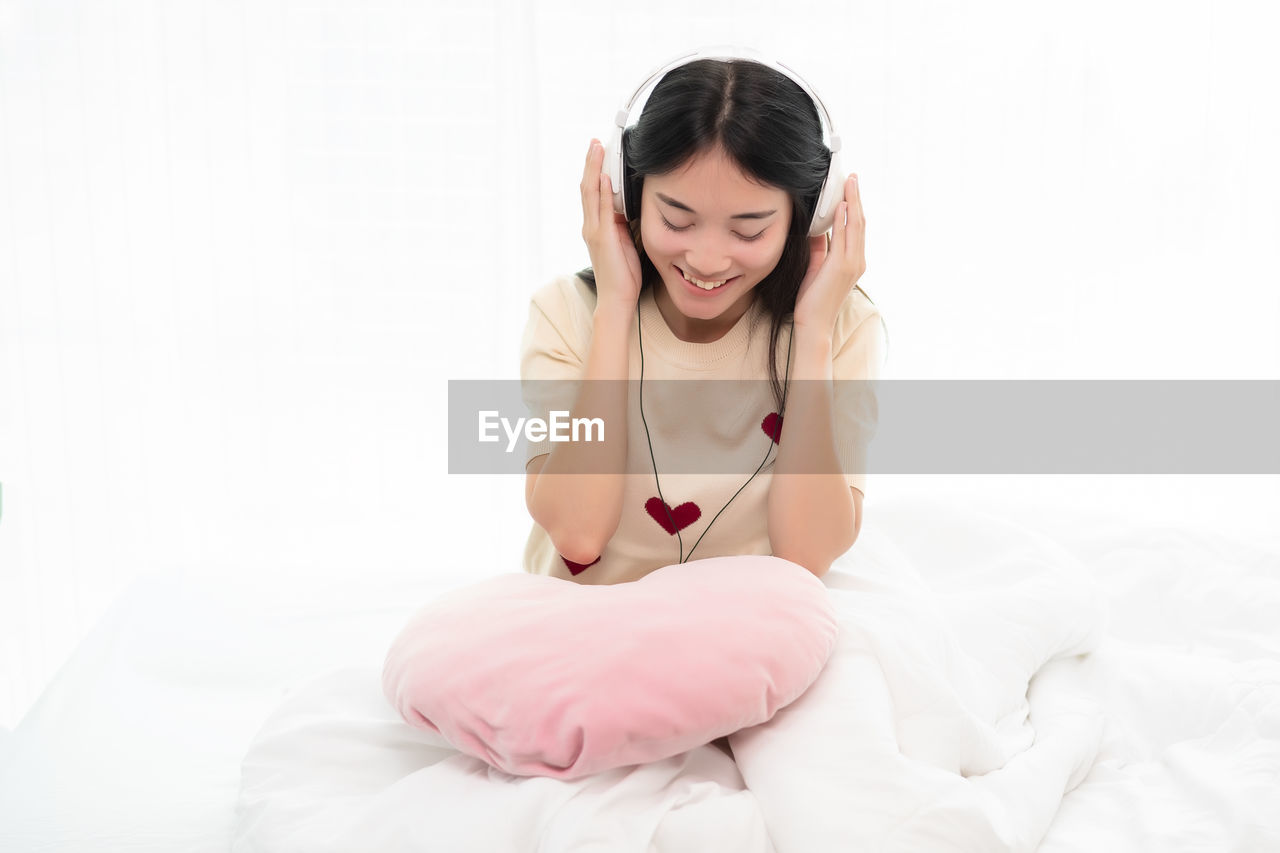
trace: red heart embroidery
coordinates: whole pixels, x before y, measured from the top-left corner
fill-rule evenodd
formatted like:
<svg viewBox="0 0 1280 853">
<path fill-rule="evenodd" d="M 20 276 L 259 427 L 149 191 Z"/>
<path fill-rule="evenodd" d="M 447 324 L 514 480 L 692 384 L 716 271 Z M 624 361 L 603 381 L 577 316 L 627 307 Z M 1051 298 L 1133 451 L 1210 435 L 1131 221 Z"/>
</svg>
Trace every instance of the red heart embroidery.
<svg viewBox="0 0 1280 853">
<path fill-rule="evenodd" d="M 780 438 L 782 427 L 782 419 L 777 412 L 768 414 L 761 423 L 761 427 L 765 434 L 771 437 L 775 444 L 780 443 Z"/>
<path fill-rule="evenodd" d="M 566 565 L 572 575 L 576 576 L 586 569 L 600 561 L 601 557 L 599 556 L 593 561 L 587 564 L 583 564 L 568 560 L 561 555 L 561 559 Z"/>
<path fill-rule="evenodd" d="M 686 502 L 672 509 L 656 496 L 646 501 L 645 508 L 650 515 L 669 535 L 675 535 L 678 530 L 682 530 L 700 518 L 701 514 L 700 508 L 694 502 Z M 672 520 L 676 523 L 673 527 Z"/>
</svg>

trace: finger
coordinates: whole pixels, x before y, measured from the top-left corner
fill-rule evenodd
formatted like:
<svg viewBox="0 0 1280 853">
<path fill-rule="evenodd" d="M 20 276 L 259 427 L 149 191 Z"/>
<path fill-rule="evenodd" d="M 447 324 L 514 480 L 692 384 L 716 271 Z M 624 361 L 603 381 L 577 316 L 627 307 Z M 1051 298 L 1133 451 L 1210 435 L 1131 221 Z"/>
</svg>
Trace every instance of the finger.
<svg viewBox="0 0 1280 853">
<path fill-rule="evenodd" d="M 838 203 L 834 213 L 834 219 L 831 231 L 831 237 L 832 253 L 844 254 L 847 240 L 845 238 L 847 214 L 847 202 Z"/>
<path fill-rule="evenodd" d="M 594 177 L 591 173 L 591 163 L 598 141 L 593 138 L 588 148 L 584 162 L 583 179 L 583 185 L 584 187 L 589 177 Z"/>
<path fill-rule="evenodd" d="M 592 227 L 591 219 L 595 216 L 598 209 L 598 201 L 597 194 L 600 186 L 599 175 L 600 174 L 596 156 L 599 145 L 598 140 L 593 140 L 588 152 L 581 188 L 584 223 L 588 228 Z"/>
<path fill-rule="evenodd" d="M 865 218 L 861 203 L 859 182 L 855 173 L 851 178 L 851 191 L 852 197 L 850 209 L 850 214 L 852 218 L 849 244 L 850 260 L 857 263 L 863 254 L 865 242 Z"/>
<path fill-rule="evenodd" d="M 600 176 L 599 193 L 599 206 L 598 211 L 599 221 L 602 227 L 610 227 L 614 223 L 613 196 L 611 182 L 607 174 L 602 172 Z"/>
<path fill-rule="evenodd" d="M 841 245 L 843 254 L 847 257 L 853 243 L 851 231 L 855 223 L 850 221 L 853 214 L 852 202 L 856 191 L 855 186 L 854 175 L 850 174 L 846 178 L 843 190 L 844 201 L 840 202 L 837 220 L 841 227 L 843 241 Z"/>
<path fill-rule="evenodd" d="M 587 200 L 588 184 L 590 172 L 590 161 L 594 146 L 594 138 L 589 146 L 584 165 L 582 177 L 580 181 L 580 197 L 584 218 L 585 225 L 588 211 Z"/>
<path fill-rule="evenodd" d="M 863 251 L 863 234 L 861 221 L 855 210 L 849 208 L 848 213 L 850 220 L 847 230 L 847 236 L 845 250 L 846 260 L 850 263 L 856 265 L 857 259 Z"/>
<path fill-rule="evenodd" d="M 859 279 L 867 270 L 867 254 L 867 219 L 863 214 L 863 205 L 858 185 L 858 175 L 850 175 L 850 192 L 851 198 L 849 210 L 849 239 L 845 252 L 845 261 Z"/>
</svg>

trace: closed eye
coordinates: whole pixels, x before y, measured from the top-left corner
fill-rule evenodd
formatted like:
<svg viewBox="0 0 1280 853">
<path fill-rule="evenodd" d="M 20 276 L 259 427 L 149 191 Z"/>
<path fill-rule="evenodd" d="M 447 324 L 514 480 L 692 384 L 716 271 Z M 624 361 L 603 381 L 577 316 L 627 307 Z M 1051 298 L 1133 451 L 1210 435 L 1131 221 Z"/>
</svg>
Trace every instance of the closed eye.
<svg viewBox="0 0 1280 853">
<path fill-rule="evenodd" d="M 676 232 L 682 232 L 687 230 L 693 226 L 676 227 L 660 215 L 664 225 L 670 230 Z M 760 238 L 767 228 L 752 236 L 736 235 L 742 240 L 748 242 L 754 241 Z"/>
</svg>

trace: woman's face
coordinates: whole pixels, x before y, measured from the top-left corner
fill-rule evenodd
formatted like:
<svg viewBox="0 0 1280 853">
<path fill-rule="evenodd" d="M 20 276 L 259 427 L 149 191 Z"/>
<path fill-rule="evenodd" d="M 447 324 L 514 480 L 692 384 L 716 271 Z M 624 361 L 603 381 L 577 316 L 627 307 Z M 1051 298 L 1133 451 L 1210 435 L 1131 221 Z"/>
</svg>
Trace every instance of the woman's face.
<svg viewBox="0 0 1280 853">
<path fill-rule="evenodd" d="M 670 172 L 645 177 L 641 201 L 641 239 L 646 253 L 662 277 L 662 287 L 654 294 L 661 312 L 674 333 L 683 340 L 702 342 L 716 340 L 726 334 L 751 305 L 753 288 L 773 271 L 784 249 L 792 213 L 790 197 L 780 188 L 763 186 L 750 180 L 719 146 L 693 157 L 685 166 Z M 686 275 L 717 286 L 709 290 L 687 280 Z"/>
</svg>

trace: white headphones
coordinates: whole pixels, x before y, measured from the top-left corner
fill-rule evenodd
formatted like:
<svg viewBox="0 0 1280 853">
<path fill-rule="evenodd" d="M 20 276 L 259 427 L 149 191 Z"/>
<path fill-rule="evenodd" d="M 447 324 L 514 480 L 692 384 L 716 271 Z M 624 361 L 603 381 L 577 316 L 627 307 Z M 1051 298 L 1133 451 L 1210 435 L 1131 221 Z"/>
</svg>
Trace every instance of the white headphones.
<svg viewBox="0 0 1280 853">
<path fill-rule="evenodd" d="M 820 193 L 809 228 L 809 236 L 820 236 L 832 227 L 836 207 L 842 198 L 844 183 L 840 154 L 841 142 L 828 111 L 814 90 L 796 73 L 781 62 L 764 56 L 753 49 L 730 45 L 718 45 L 683 54 L 654 71 L 616 114 L 610 139 L 605 149 L 604 166 L 611 182 L 615 212 L 626 215 L 627 205 L 625 174 L 621 141 L 624 130 L 638 121 L 648 97 L 666 73 L 679 66 L 703 59 L 748 59 L 770 67 L 794 81 L 809 95 L 817 110 L 825 137 L 824 142 L 832 153 L 829 170 Z"/>
</svg>

